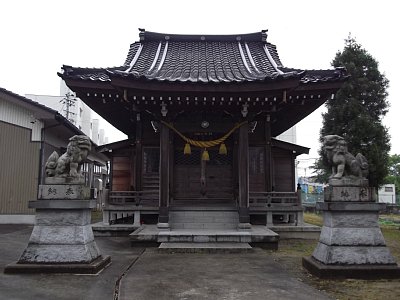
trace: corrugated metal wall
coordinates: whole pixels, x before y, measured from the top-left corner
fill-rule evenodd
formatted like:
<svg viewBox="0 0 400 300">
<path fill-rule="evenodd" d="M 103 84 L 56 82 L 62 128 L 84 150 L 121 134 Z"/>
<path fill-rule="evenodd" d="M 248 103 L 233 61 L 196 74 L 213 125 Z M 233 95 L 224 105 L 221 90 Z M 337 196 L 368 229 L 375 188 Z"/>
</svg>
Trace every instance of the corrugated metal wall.
<svg viewBox="0 0 400 300">
<path fill-rule="evenodd" d="M 34 214 L 34 209 L 28 209 L 28 201 L 37 199 L 37 189 L 39 170 L 40 142 L 31 142 L 31 130 L 6 123 L 0 121 L 0 214 Z"/>
</svg>

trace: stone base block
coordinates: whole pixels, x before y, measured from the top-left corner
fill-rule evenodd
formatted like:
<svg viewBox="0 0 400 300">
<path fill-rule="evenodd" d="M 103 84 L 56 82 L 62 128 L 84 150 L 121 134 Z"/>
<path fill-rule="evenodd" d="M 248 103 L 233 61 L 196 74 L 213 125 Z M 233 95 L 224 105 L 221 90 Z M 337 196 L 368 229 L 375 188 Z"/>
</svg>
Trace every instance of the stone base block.
<svg viewBox="0 0 400 300">
<path fill-rule="evenodd" d="M 362 265 L 329 265 L 323 264 L 311 257 L 303 257 L 302 262 L 303 267 L 312 274 L 322 279 L 334 279 L 343 278 L 364 279 L 387 279 L 400 278 L 400 268 L 397 264 L 385 265 L 376 264 Z"/>
<path fill-rule="evenodd" d="M 321 232 L 319 241 L 324 244 L 328 245 L 347 246 L 355 246 L 359 245 L 368 246 L 385 246 L 385 241 L 380 229 L 376 227 L 363 228 L 359 228 L 345 227 L 340 228 L 323 226 Z"/>
<path fill-rule="evenodd" d="M 373 199 L 372 194 L 373 196 L 373 189 L 369 187 L 349 186 L 329 186 L 324 189 L 324 201 L 329 202 L 371 202 Z"/>
<path fill-rule="evenodd" d="M 372 265 L 376 264 L 385 265 L 396 264 L 395 260 L 386 246 L 367 246 L 363 245 L 351 246 L 330 246 L 319 242 L 312 255 L 313 258 L 322 263 L 326 265 Z"/>
<path fill-rule="evenodd" d="M 39 263 L 24 263 L 18 262 L 7 265 L 4 270 L 4 274 L 21 274 L 44 273 L 59 273 L 82 274 L 87 274 L 89 275 L 98 274 L 104 269 L 111 263 L 111 256 L 101 256 L 96 259 L 90 263 L 77 263 L 73 264 L 69 263 L 67 264 L 55 263 L 51 264 Z"/>
<path fill-rule="evenodd" d="M 101 254 L 94 240 L 94 236 L 91 226 L 91 207 L 94 201 L 92 200 L 64 200 L 45 200 L 31 201 L 36 208 L 36 223 L 32 231 L 29 242 L 18 262 L 22 264 L 75 264 L 79 263 L 90 264 L 101 256 Z"/>
<path fill-rule="evenodd" d="M 74 209 L 36 209 L 36 225 L 39 226 L 82 226 L 91 224 L 91 209 L 82 209 L 78 210 Z"/>
<path fill-rule="evenodd" d="M 85 179 L 83 178 L 64 177 L 45 177 L 45 184 L 72 184 L 81 185 L 85 185 Z"/>
<path fill-rule="evenodd" d="M 340 228 L 373 228 L 371 227 L 379 228 L 379 222 L 378 224 L 379 214 L 375 211 L 323 211 L 323 225 L 327 227 Z"/>
<path fill-rule="evenodd" d="M 77 226 L 61 226 L 63 225 L 47 226 L 35 225 L 32 232 L 29 242 L 31 244 L 62 245 L 73 245 L 86 244 L 93 241 L 94 237 L 91 225 Z"/>
<path fill-rule="evenodd" d="M 336 186 L 342 187 L 340 186 L 351 187 L 369 187 L 368 180 L 364 178 L 352 177 L 344 177 L 342 178 L 330 178 L 328 182 L 329 184 L 329 186 L 333 186 L 338 187 Z"/>
<path fill-rule="evenodd" d="M 64 244 L 54 244 L 50 245 L 42 244 L 34 244 L 30 243 L 24 251 L 19 260 L 20 263 L 90 263 L 96 259 L 101 255 L 96 243 L 93 240 L 92 242 L 85 244 L 68 245 Z"/>
<path fill-rule="evenodd" d="M 39 185 L 39 199 L 47 200 L 58 199 L 64 199 L 73 200 L 77 199 L 82 200 L 90 200 L 90 188 L 86 186 L 79 184 L 46 184 L 44 185 Z"/>
</svg>

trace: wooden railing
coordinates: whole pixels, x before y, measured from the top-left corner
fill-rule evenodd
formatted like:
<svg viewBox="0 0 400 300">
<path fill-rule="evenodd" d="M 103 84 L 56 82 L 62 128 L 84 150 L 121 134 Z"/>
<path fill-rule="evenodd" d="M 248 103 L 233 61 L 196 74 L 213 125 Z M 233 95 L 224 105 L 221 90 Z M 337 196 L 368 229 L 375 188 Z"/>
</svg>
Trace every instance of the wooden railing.
<svg viewBox="0 0 400 300">
<path fill-rule="evenodd" d="M 296 192 L 249 192 L 249 203 L 250 207 L 278 207 L 296 206 L 301 205 L 301 200 Z"/>
<path fill-rule="evenodd" d="M 115 205 L 130 205 L 143 206 L 158 207 L 159 203 L 159 190 L 146 190 L 144 191 L 112 191 L 109 193 L 108 204 Z"/>
</svg>

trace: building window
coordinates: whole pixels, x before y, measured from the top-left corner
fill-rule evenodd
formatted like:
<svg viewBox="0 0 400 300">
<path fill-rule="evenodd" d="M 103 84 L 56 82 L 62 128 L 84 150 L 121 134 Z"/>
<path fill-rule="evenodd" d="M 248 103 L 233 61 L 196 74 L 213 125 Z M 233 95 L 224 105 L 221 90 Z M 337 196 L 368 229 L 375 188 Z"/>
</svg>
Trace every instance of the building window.
<svg viewBox="0 0 400 300">
<path fill-rule="evenodd" d="M 385 187 L 385 192 L 393 192 L 393 187 Z"/>
</svg>

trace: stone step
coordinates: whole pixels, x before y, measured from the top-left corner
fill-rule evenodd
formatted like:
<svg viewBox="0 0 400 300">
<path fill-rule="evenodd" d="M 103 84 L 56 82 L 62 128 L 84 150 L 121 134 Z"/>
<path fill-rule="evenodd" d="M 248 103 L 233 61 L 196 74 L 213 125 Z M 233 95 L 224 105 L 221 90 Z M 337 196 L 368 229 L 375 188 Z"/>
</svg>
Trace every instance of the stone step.
<svg viewBox="0 0 400 300">
<path fill-rule="evenodd" d="M 170 225 L 172 229 L 236 229 L 238 225 L 239 220 L 237 211 L 221 211 L 199 210 L 185 211 L 170 211 Z"/>
<path fill-rule="evenodd" d="M 238 222 L 234 222 L 230 223 L 226 222 L 227 223 L 206 223 L 186 222 L 179 223 L 175 222 L 171 222 L 170 225 L 172 229 L 237 229 L 238 225 Z"/>
<path fill-rule="evenodd" d="M 164 242 L 159 245 L 158 251 L 162 253 L 237 253 L 248 252 L 253 251 L 252 247 L 247 243 L 233 243 L 229 242 L 211 243 L 194 243 L 184 242 L 186 243 L 178 242 L 179 243 L 173 242 Z"/>
<path fill-rule="evenodd" d="M 252 246 L 261 247 L 266 249 L 277 250 L 279 239 L 279 235 L 264 226 L 258 225 L 253 225 L 250 231 L 240 231 L 236 229 L 171 229 L 170 231 L 164 230 L 159 230 L 156 225 L 142 225 L 142 226 L 130 234 L 130 238 L 132 246 L 139 246 L 151 244 L 157 244 L 157 246 L 161 243 L 227 243 L 243 244 L 244 243 L 251 243 Z"/>
<path fill-rule="evenodd" d="M 198 201 L 190 204 L 184 205 L 180 205 L 174 206 L 174 203 L 178 200 L 174 200 L 171 205 L 170 208 L 170 212 L 178 212 L 185 211 L 189 212 L 192 211 L 196 211 L 211 212 L 209 211 L 237 212 L 238 210 L 236 206 L 229 203 L 211 205 L 212 202 L 206 202 L 206 203 Z"/>
<path fill-rule="evenodd" d="M 219 230 L 213 229 L 192 229 L 194 230 L 186 229 L 177 229 L 169 231 L 160 231 L 158 235 L 157 241 L 162 243 L 163 242 L 202 243 L 217 243 L 221 242 L 240 243 L 244 243 L 251 242 L 251 234 L 248 232 L 238 231 L 234 229 L 228 229 L 222 228 Z"/>
<path fill-rule="evenodd" d="M 222 216 L 214 215 L 209 215 L 211 216 L 203 215 L 187 215 L 171 216 L 170 214 L 170 219 L 172 222 L 179 223 L 185 222 L 192 223 L 237 223 L 238 221 L 238 216 L 220 215 Z"/>
</svg>

